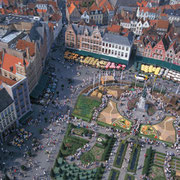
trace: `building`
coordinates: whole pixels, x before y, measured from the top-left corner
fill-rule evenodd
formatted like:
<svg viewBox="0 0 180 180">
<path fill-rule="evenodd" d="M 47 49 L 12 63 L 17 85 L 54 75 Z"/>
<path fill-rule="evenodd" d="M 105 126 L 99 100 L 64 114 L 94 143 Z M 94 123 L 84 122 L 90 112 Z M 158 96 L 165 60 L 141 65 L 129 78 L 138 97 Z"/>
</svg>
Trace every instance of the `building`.
<svg viewBox="0 0 180 180">
<path fill-rule="evenodd" d="M 180 4 L 180 0 L 170 0 L 169 4 L 171 5 Z"/>
<path fill-rule="evenodd" d="M 73 24 L 68 26 L 65 35 L 65 41 L 66 47 L 83 50 L 86 51 L 90 52 L 99 53 L 101 52 L 101 46 L 102 40 L 101 33 L 97 26 L 95 27 L 89 26 L 85 26 Z"/>
<path fill-rule="evenodd" d="M 111 3 L 107 0 L 96 0 L 89 9 L 89 13 L 90 19 L 95 21 L 95 24 L 103 25 L 107 25 L 111 20 L 114 14 L 114 8 Z"/>
<path fill-rule="evenodd" d="M 66 15 L 68 22 L 74 23 L 78 23 L 80 21 L 81 17 L 81 15 L 78 9 L 74 3 L 70 3 L 72 4 L 67 4 L 66 13 Z"/>
<path fill-rule="evenodd" d="M 110 56 L 121 59 L 126 60 L 128 61 L 130 57 L 133 43 L 133 35 L 131 34 L 128 35 L 128 37 L 122 36 L 115 34 L 106 33 L 103 35 L 102 46 L 102 54 L 109 56 Z"/>
<path fill-rule="evenodd" d="M 2 142 L 4 138 L 3 138 L 6 133 L 5 131 L 6 131 L 11 128 L 16 127 L 16 124 L 18 124 L 17 119 L 16 110 L 15 108 L 15 104 L 12 98 L 8 93 L 5 88 L 0 89 L 0 132 L 1 140 Z"/>
<path fill-rule="evenodd" d="M 12 79 L 5 77 L 1 74 L 0 73 L 0 78 L 1 86 L 4 87 L 13 100 L 14 101 L 17 117 L 17 121 L 23 117 L 25 115 L 32 110 L 31 107 L 30 99 L 29 95 L 29 91 L 27 79 L 26 77 L 19 74 L 14 75 L 14 78 Z"/>
<path fill-rule="evenodd" d="M 146 7 L 138 7 L 136 14 L 137 18 L 143 19 L 145 21 L 147 19 L 152 20 L 156 19 L 159 15 L 155 9 Z"/>
<path fill-rule="evenodd" d="M 180 20 L 180 9 L 165 9 L 164 12 L 164 14 L 167 14 L 169 22 L 172 23 L 176 21 L 177 22 L 179 22 Z"/>
<path fill-rule="evenodd" d="M 121 21 L 120 26 L 123 26 L 121 27 L 129 29 L 136 35 L 142 35 L 143 31 L 143 29 L 146 29 L 150 27 L 149 23 L 146 19 L 146 21 L 136 20 L 131 20 L 131 21 L 128 19 L 124 19 L 126 20 L 122 20 L 122 23 Z"/>
<path fill-rule="evenodd" d="M 65 35 L 65 43 L 67 48 L 77 49 L 95 53 L 98 54 L 103 54 L 107 56 L 110 56 L 128 61 L 130 57 L 131 52 L 133 43 L 133 37 L 132 33 L 129 33 L 127 37 L 125 36 L 117 35 L 119 34 L 106 33 L 102 30 L 101 30 L 96 26 L 97 27 L 84 26 L 73 24 L 68 26 Z"/>
</svg>

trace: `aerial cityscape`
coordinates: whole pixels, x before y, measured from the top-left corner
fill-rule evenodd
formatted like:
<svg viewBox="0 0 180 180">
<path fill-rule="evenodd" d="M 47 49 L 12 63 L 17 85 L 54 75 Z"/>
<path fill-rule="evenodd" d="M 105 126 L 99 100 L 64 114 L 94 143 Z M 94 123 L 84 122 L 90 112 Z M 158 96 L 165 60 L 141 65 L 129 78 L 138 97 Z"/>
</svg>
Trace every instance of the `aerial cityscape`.
<svg viewBox="0 0 180 180">
<path fill-rule="evenodd" d="M 0 180 L 180 180 L 180 0 L 0 0 Z"/>
</svg>

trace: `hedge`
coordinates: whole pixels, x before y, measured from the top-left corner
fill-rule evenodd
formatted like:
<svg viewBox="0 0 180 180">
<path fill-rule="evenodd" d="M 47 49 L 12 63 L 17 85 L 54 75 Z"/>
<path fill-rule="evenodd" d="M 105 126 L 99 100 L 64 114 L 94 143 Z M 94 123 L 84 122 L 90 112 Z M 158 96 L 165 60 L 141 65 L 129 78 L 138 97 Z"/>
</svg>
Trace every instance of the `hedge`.
<svg viewBox="0 0 180 180">
<path fill-rule="evenodd" d="M 152 145 L 150 148 L 146 150 L 146 156 L 144 162 L 144 164 L 142 173 L 144 176 L 144 173 L 147 177 L 148 176 L 150 168 L 153 158 L 153 154 Z"/>
</svg>

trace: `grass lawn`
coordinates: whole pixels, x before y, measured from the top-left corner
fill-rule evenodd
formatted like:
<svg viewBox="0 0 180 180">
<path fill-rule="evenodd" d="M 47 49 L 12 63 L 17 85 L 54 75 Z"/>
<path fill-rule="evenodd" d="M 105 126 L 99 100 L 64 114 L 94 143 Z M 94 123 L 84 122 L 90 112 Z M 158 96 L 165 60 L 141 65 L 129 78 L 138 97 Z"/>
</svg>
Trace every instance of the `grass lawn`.
<svg viewBox="0 0 180 180">
<path fill-rule="evenodd" d="M 83 147 L 88 141 L 84 139 L 71 136 L 67 136 L 69 137 L 65 137 L 61 146 L 61 151 L 63 155 L 64 156 L 68 156 L 74 154 L 75 154 L 76 150 L 79 148 Z"/>
<path fill-rule="evenodd" d="M 101 103 L 101 101 L 91 97 L 83 96 L 85 95 L 81 95 L 79 96 L 77 101 L 73 112 L 72 115 L 82 119 L 89 122 L 89 120 L 90 122 L 93 114 L 94 108 L 98 107 Z"/>
<path fill-rule="evenodd" d="M 151 169 L 150 178 L 152 178 L 154 180 L 162 180 L 167 179 L 165 177 L 163 168 L 158 167 L 154 165 L 154 167 L 153 165 Z"/>
<path fill-rule="evenodd" d="M 91 163 L 97 161 L 101 161 L 104 150 L 104 149 L 101 148 L 96 146 L 92 146 L 94 147 L 89 151 L 83 154 L 80 159 L 84 165 L 85 164 Z"/>
</svg>

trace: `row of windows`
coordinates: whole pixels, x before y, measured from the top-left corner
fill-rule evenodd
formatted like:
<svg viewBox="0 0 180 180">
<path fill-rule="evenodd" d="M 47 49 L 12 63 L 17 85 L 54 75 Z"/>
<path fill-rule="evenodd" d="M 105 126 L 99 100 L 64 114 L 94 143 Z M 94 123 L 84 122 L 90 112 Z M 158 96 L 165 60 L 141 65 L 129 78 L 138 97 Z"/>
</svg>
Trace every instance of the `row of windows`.
<svg viewBox="0 0 180 180">
<path fill-rule="evenodd" d="M 110 54 L 113 55 L 127 58 L 128 57 L 128 53 L 123 53 L 125 52 L 111 50 L 105 49 L 103 47 L 102 52 L 106 54 Z"/>
<path fill-rule="evenodd" d="M 5 111 L 2 112 L 4 113 L 1 113 L 2 118 L 3 118 L 8 115 L 8 114 L 14 110 L 13 105 L 9 106 Z"/>
<path fill-rule="evenodd" d="M 110 47 L 111 48 L 120 49 L 124 50 L 129 51 L 129 47 L 127 47 L 125 48 L 124 46 L 111 44 L 109 43 L 104 43 L 103 41 L 103 46 Z"/>
<path fill-rule="evenodd" d="M 6 118 L 2 119 L 2 121 L 0 123 L 0 129 L 2 130 L 12 122 L 15 120 L 15 116 L 13 112 L 11 115 L 10 115 Z"/>
</svg>

